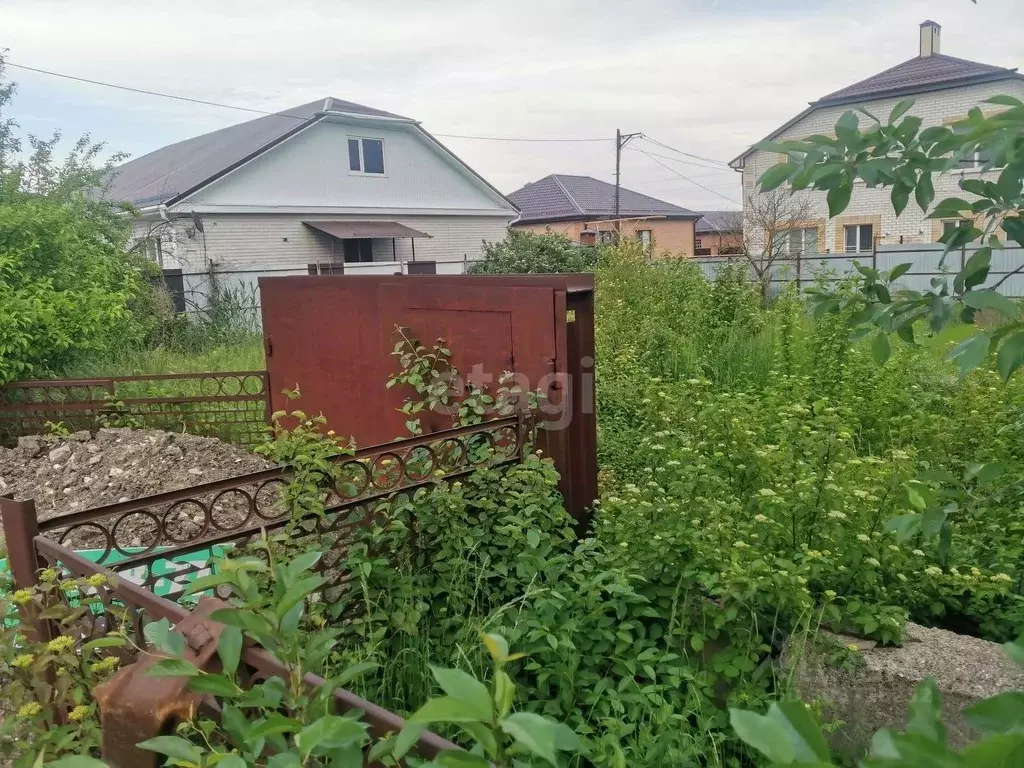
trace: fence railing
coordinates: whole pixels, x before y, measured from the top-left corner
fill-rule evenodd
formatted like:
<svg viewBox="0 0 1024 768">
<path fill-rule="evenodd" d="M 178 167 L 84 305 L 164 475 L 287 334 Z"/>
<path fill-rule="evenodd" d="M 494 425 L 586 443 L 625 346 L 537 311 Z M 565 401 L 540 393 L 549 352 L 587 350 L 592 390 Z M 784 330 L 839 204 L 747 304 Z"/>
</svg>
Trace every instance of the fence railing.
<svg viewBox="0 0 1024 768">
<path fill-rule="evenodd" d="M 880 246 L 872 250 L 846 253 L 800 254 L 776 258 L 770 263 L 769 293 L 777 293 L 784 285 L 795 284 L 799 290 L 819 282 L 834 283 L 856 272 L 856 264 L 887 271 L 902 263 L 911 263 L 911 268 L 895 282 L 897 287 L 924 292 L 931 289 L 931 279 L 938 277 L 948 277 L 956 274 L 977 250 L 977 246 L 966 246 L 950 252 L 943 258 L 944 248 L 943 244 L 922 244 L 914 246 Z M 1006 248 L 993 253 L 988 278 L 981 287 L 995 288 L 1008 297 L 1017 298 L 1024 297 L 1024 273 L 1016 272 L 1024 262 L 1024 248 Z M 720 256 L 711 258 L 704 257 L 695 259 L 708 279 L 714 279 L 721 267 L 727 264 L 749 264 L 744 256 Z M 755 275 L 751 267 L 752 280 Z"/>
<path fill-rule="evenodd" d="M 108 426 L 142 427 L 210 436 L 243 445 L 254 445 L 265 439 L 270 405 L 268 378 L 265 370 L 187 374 L 174 374 L 15 382 L 0 387 L 0 445 L 14 443 L 19 436 L 43 433 L 48 423 L 59 424 L 71 431 Z"/>
<path fill-rule="evenodd" d="M 325 553 L 317 567 L 327 581 L 320 598 L 335 604 L 349 579 L 343 563 L 356 527 L 368 524 L 399 501 L 436 482 L 463 477 L 483 467 L 504 467 L 524 460 L 532 426 L 529 414 L 522 414 L 370 447 L 332 458 L 335 471 L 330 487 L 323 490 L 325 511 L 295 521 L 285 495 L 290 472 L 281 467 L 39 521 L 33 501 L 0 497 L 0 517 L 16 589 L 35 587 L 40 569 L 53 568 L 63 577 L 105 576 L 83 588 L 90 594 L 62 595 L 64 600 L 90 601 L 89 609 L 81 612 L 72 630 L 75 643 L 82 644 L 113 631 L 124 632 L 136 647 L 146 650 L 145 624 L 165 618 L 173 625 L 192 626 L 203 616 L 192 617 L 196 599 L 185 595 L 189 583 L 216 568 L 215 557 L 288 527 L 288 535 L 301 546 L 305 542 Z M 375 736 L 398 731 L 403 725 L 401 718 L 339 688 L 333 694 L 340 711 L 361 710 Z M 121 700 L 106 709 L 132 721 L 131 734 L 150 727 L 153 736 L 163 732 L 173 711 L 166 707 L 136 706 Z M 253 679 L 287 675 L 287 668 L 259 646 L 247 648 L 243 658 Z M 21 615 L 25 627 L 44 641 L 61 632 L 57 624 L 30 610 Z M 426 732 L 417 741 L 416 753 L 428 758 L 455 745 Z M 161 720 L 138 722 L 138 712 L 161 713 Z M 112 743 L 111 749 L 132 751 L 139 737 L 129 742 Z M 148 687 L 119 687 L 145 698 Z M 306 683 L 315 688 L 323 685 L 321 678 L 307 674 Z M 412 516 L 411 540 L 415 541 L 416 517 Z M 104 716 L 104 744 L 106 749 L 108 718 Z"/>
</svg>

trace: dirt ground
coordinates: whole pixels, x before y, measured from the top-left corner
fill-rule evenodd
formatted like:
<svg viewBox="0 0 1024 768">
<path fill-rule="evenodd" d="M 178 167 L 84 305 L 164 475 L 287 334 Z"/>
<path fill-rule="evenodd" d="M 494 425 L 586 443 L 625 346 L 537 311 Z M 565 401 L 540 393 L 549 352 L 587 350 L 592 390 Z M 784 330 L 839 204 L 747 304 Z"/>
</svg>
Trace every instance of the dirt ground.
<svg viewBox="0 0 1024 768">
<path fill-rule="evenodd" d="M 12 495 L 18 499 L 35 499 L 40 520 L 52 517 L 261 470 L 273 466 L 269 461 L 242 448 L 211 438 L 149 430 L 101 429 L 97 433 L 81 432 L 65 437 L 41 436 L 22 437 L 14 449 L 0 448 L 0 495 Z"/>
</svg>

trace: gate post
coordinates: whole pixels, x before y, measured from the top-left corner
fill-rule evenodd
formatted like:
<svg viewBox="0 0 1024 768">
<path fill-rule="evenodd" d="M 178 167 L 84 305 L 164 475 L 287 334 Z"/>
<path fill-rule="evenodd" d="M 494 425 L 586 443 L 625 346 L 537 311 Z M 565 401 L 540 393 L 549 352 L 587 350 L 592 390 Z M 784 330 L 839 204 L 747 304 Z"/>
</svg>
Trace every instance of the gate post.
<svg viewBox="0 0 1024 768">
<path fill-rule="evenodd" d="M 15 590 L 32 589 L 38 584 L 38 571 L 41 565 L 35 546 L 35 538 L 40 534 L 34 500 L 16 501 L 12 496 L 1 496 L 0 501 L 0 521 L 6 542 L 8 562 L 13 577 Z M 50 622 L 38 620 L 39 606 L 32 602 L 19 607 L 23 625 L 33 631 L 38 641 L 45 642 L 52 639 Z"/>
</svg>

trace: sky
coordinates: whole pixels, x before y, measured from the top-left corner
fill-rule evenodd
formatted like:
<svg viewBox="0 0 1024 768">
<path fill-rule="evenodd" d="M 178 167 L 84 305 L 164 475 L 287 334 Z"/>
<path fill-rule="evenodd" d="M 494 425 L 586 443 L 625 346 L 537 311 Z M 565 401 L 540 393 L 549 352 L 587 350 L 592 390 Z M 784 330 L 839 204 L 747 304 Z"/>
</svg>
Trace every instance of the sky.
<svg viewBox="0 0 1024 768">
<path fill-rule="evenodd" d="M 442 138 L 445 144 L 505 194 L 551 173 L 590 175 L 611 182 L 615 178 L 614 130 L 646 135 L 629 143 L 622 155 L 622 185 L 695 210 L 740 208 L 740 175 L 723 165 L 821 96 L 917 55 L 919 23 L 929 18 L 942 25 L 942 53 L 1008 67 L 1024 66 L 1024 19 L 1019 0 L 775 0 L 474 0 L 289 0 L 181 0 L 159 5 L 118 0 L 0 0 L 0 43 L 11 63 L 117 84 L 261 110 L 282 110 L 329 95 L 416 118 L 431 133 L 545 140 L 529 142 Z M 10 112 L 25 133 L 74 137 L 86 132 L 135 157 L 167 144 L 255 117 L 239 111 L 135 94 L 12 68 L 7 73 L 19 86 Z"/>
</svg>

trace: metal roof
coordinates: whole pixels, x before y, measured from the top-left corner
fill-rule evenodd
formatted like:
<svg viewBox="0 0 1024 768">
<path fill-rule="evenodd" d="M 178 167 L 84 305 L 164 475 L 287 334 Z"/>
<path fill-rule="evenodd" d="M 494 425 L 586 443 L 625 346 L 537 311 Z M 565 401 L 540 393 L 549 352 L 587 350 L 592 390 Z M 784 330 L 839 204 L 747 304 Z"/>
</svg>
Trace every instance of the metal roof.
<svg viewBox="0 0 1024 768">
<path fill-rule="evenodd" d="M 941 54 L 934 54 L 927 56 L 917 56 L 851 85 L 828 94 L 813 102 L 806 108 L 765 137 L 762 141 L 774 139 L 817 109 L 823 107 L 861 104 L 875 99 L 908 97 L 916 94 L 1008 79 L 1024 79 L 1017 69 L 994 66 Z M 753 151 L 756 145 L 752 145 L 729 163 L 732 167 L 740 169 L 742 160 Z"/>
<path fill-rule="evenodd" d="M 335 98 L 330 97 L 228 127 L 163 147 L 115 168 L 113 180 L 106 196 L 115 201 L 128 201 L 138 206 L 169 204 L 190 193 L 296 133 L 330 112 L 412 122 L 410 118 Z"/>
<path fill-rule="evenodd" d="M 517 223 L 541 223 L 551 221 L 615 217 L 615 188 L 612 184 L 587 176 L 553 174 L 527 185 L 507 196 L 522 211 Z M 624 188 L 620 188 L 619 217 L 642 217 L 649 216 L 696 219 L 699 214 L 676 205 Z"/>
<path fill-rule="evenodd" d="M 432 236 L 394 221 L 360 221 L 330 220 L 328 221 L 302 221 L 305 225 L 340 239 L 353 238 L 428 238 Z"/>
<path fill-rule="evenodd" d="M 742 211 L 736 210 L 717 210 L 713 211 L 699 211 L 701 218 L 696 222 L 695 229 L 696 234 L 708 233 L 729 232 L 742 231 Z"/>
<path fill-rule="evenodd" d="M 990 65 L 941 54 L 934 54 L 926 56 L 917 56 L 863 80 L 829 94 L 812 103 L 813 106 L 828 106 L 884 97 L 890 95 L 917 93 L 931 90 L 938 86 L 946 87 L 983 81 L 1013 77 L 1018 70 Z"/>
</svg>

